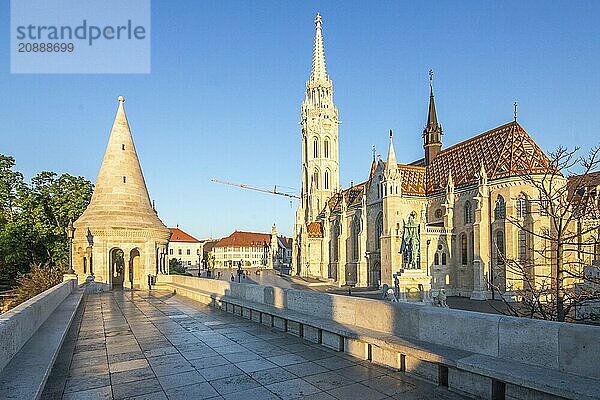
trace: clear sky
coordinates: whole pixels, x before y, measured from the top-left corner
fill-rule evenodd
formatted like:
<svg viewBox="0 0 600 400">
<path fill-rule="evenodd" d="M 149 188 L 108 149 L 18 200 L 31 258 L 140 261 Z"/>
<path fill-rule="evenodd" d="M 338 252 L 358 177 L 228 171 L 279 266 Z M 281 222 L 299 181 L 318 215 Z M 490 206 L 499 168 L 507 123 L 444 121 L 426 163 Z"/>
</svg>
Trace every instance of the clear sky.
<svg viewBox="0 0 600 400">
<path fill-rule="evenodd" d="M 387 152 L 388 130 L 393 128 L 398 162 L 409 162 L 422 157 L 422 130 L 426 119 L 428 95 L 428 69 L 434 69 L 437 112 L 444 129 L 445 147 L 512 120 L 514 100 L 519 102 L 519 121 L 546 152 L 560 145 L 588 147 L 599 142 L 600 46 L 600 1 L 553 2 L 543 1 L 445 1 L 413 2 L 389 1 L 152 1 L 152 74 L 140 75 L 11 75 L 9 55 L 9 1 L 0 2 L 0 153 L 12 155 L 27 178 L 41 170 L 66 172 L 95 181 L 117 106 L 116 96 L 122 95 L 151 198 L 155 200 L 161 219 L 169 226 L 177 225 L 200 238 L 224 236 L 236 229 L 268 232 L 274 221 L 282 234 L 292 234 L 296 205 L 288 199 L 211 183 L 211 177 L 261 186 L 300 187 L 300 108 L 311 67 L 315 12 L 322 12 L 327 69 L 334 85 L 334 100 L 340 112 L 340 176 L 343 186 L 367 179 L 374 144 L 384 158 Z"/>
</svg>

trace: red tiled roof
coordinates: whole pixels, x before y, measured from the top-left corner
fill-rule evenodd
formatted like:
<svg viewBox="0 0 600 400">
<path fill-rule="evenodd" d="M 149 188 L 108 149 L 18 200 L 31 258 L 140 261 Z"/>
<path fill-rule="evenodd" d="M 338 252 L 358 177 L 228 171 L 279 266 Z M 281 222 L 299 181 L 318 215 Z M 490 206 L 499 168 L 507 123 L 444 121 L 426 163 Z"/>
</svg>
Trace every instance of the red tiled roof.
<svg viewBox="0 0 600 400">
<path fill-rule="evenodd" d="M 214 246 L 215 247 L 244 246 L 242 247 L 262 247 L 270 245 L 271 236 L 270 234 L 239 231 L 235 231 L 230 235 L 218 241 Z"/>
<path fill-rule="evenodd" d="M 169 240 L 171 242 L 185 242 L 196 243 L 201 242 L 195 238 L 187 233 L 178 228 L 169 228 L 170 232 L 171 232 L 171 236 Z"/>
<path fill-rule="evenodd" d="M 216 244 L 220 240 L 209 240 L 205 242 L 204 241 L 203 250 L 203 251 L 208 252 L 212 251 Z"/>
</svg>

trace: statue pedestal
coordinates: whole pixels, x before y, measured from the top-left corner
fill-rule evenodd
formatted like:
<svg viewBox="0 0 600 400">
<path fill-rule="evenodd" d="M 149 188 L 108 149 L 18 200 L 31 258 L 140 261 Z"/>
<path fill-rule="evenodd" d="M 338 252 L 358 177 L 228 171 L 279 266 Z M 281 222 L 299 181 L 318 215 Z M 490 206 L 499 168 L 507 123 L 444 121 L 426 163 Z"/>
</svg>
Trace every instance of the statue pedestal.
<svg viewBox="0 0 600 400">
<path fill-rule="evenodd" d="M 427 301 L 431 287 L 431 277 L 427 275 L 425 271 L 420 269 L 416 269 L 414 270 L 404 270 L 399 273 L 398 276 L 400 292 L 404 294 L 400 295 L 406 301 L 411 300 L 421 301 L 419 300 Z M 422 285 L 423 292 L 422 297 L 420 297 L 419 285 Z"/>
</svg>

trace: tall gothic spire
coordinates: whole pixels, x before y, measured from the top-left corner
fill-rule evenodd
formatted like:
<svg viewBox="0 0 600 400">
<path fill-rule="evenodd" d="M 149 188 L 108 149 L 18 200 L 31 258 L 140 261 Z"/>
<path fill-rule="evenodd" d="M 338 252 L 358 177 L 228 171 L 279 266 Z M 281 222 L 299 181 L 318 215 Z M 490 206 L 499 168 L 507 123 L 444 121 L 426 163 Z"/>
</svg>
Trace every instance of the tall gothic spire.
<svg viewBox="0 0 600 400">
<path fill-rule="evenodd" d="M 325 60 L 323 41 L 322 32 L 322 20 L 321 15 L 317 12 L 315 19 L 315 35 L 313 51 L 313 60 L 311 77 L 311 81 L 315 81 L 326 82 L 327 78 Z"/>
<path fill-rule="evenodd" d="M 428 165 L 441 150 L 442 142 L 442 128 L 438 121 L 435 104 L 435 101 L 433 87 L 433 71 L 429 70 L 429 75 L 430 93 L 428 115 L 427 122 L 423 132 L 425 155 L 425 164 Z"/>
</svg>

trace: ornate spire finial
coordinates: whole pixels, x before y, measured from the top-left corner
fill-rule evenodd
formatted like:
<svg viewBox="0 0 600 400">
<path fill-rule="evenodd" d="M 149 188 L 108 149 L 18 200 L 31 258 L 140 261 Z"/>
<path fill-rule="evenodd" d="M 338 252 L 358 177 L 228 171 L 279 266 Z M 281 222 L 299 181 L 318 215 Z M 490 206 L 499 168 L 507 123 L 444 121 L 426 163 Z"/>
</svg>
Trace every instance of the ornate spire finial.
<svg viewBox="0 0 600 400">
<path fill-rule="evenodd" d="M 514 121 L 517 122 L 517 117 L 518 103 L 516 102 L 514 102 Z"/>
<path fill-rule="evenodd" d="M 433 94 L 433 82 L 434 74 L 432 69 L 429 70 L 429 74 L 430 92 L 432 96 Z"/>
<path fill-rule="evenodd" d="M 390 128 L 389 135 L 391 139 L 393 136 L 392 128 L 391 130 Z"/>
<path fill-rule="evenodd" d="M 376 159 L 376 148 L 374 144 L 372 147 L 373 159 L 374 162 Z"/>
<path fill-rule="evenodd" d="M 315 19 L 315 36 L 313 54 L 313 64 L 312 69 L 311 80 L 315 81 L 319 81 L 326 82 L 327 78 L 325 61 L 323 41 L 322 32 L 322 20 L 321 15 L 317 12 Z"/>
<path fill-rule="evenodd" d="M 125 100 L 123 96 L 118 96 L 118 100 L 120 103 L 124 103 Z"/>
</svg>

